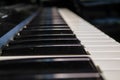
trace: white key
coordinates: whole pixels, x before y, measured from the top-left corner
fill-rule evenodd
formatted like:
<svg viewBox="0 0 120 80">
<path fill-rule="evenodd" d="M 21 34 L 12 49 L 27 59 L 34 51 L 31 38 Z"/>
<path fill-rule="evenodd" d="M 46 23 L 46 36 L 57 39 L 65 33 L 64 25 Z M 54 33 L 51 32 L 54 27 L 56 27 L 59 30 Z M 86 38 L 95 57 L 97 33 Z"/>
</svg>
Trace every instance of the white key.
<svg viewBox="0 0 120 80">
<path fill-rule="evenodd" d="M 120 80 L 120 70 L 105 70 L 103 74 L 105 78 L 105 80 Z"/>
<path fill-rule="evenodd" d="M 100 69 L 104 71 L 105 70 L 119 70 L 120 68 L 120 58 L 110 58 L 112 59 L 108 58 L 93 58 L 94 63 L 100 67 Z"/>
<path fill-rule="evenodd" d="M 108 59 L 115 58 L 120 58 L 120 51 L 116 52 L 118 51 L 114 52 L 116 51 L 113 52 L 109 51 L 90 51 L 90 56 L 93 58 L 110 58 Z"/>
<path fill-rule="evenodd" d="M 90 53 L 90 57 L 92 58 L 95 63 L 95 65 L 98 65 L 101 69 L 103 71 L 103 75 L 105 79 L 106 80 L 120 80 L 120 44 L 111 38 L 101 31 L 96 28 L 91 24 L 86 21 L 77 15 L 67 9 L 60 9 L 59 11 L 64 20 L 66 21 L 74 33 L 81 42 L 85 47 L 86 51 L 88 51 Z"/>
</svg>

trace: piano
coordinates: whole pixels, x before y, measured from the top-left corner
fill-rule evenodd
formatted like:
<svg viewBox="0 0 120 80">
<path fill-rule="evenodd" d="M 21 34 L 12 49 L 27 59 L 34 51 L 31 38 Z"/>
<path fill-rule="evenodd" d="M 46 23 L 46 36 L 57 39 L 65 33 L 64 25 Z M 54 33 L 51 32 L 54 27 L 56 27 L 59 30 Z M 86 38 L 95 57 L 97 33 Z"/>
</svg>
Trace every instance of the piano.
<svg viewBox="0 0 120 80">
<path fill-rule="evenodd" d="M 68 5 L 73 3 L 64 3 L 69 1 L 68 0 L 64 1 L 66 2 L 60 0 L 56 1 L 52 0 L 51 1 L 47 0 L 40 1 L 36 0 L 37 5 L 32 5 L 35 4 L 35 2 L 34 1 L 30 2 L 26 0 L 26 3 L 29 2 L 29 4 L 22 4 L 2 6 L 0 9 L 0 18 L 1 16 L 0 23 L 1 27 L 0 42 L 0 80 L 56 80 L 119 80 L 120 78 L 120 44 L 114 39 L 99 29 L 94 25 L 86 20 L 87 19 L 78 15 L 81 15 L 76 13 L 80 10 L 77 10 L 75 13 L 74 9 L 76 6 L 73 6 L 74 8 L 68 7 L 70 6 Z M 75 2 L 73 1 L 74 5 L 76 4 L 77 5 L 77 0 Z M 60 3 L 63 5 L 56 6 L 54 6 L 58 4 Z M 19 1 L 15 3 L 19 3 Z"/>
</svg>

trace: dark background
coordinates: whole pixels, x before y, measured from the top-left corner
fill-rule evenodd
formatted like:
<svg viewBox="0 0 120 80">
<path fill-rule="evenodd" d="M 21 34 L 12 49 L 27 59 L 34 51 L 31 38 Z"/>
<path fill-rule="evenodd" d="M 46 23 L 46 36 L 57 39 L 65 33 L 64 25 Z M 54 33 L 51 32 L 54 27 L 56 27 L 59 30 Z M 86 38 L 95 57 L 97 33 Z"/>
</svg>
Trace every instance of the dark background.
<svg viewBox="0 0 120 80">
<path fill-rule="evenodd" d="M 68 8 L 92 24 L 99 29 L 113 38 L 119 42 L 120 42 L 120 0 L 0 0 L 0 6 L 3 7 L 1 6 L 6 6 L 11 5 L 24 3 L 25 4 L 40 5 L 38 6 L 48 7 L 52 6 L 63 7 Z"/>
</svg>

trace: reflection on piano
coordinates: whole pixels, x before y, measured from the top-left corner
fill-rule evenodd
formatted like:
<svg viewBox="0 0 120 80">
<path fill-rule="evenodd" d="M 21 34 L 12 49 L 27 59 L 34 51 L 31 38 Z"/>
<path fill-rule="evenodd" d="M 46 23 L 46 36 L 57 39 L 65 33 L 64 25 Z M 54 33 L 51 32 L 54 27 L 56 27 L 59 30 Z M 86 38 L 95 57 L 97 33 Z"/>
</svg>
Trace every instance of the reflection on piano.
<svg viewBox="0 0 120 80">
<path fill-rule="evenodd" d="M 92 21 L 90 21 L 91 15 L 85 16 L 85 9 L 91 9 L 95 6 L 102 5 L 104 6 L 109 4 L 110 7 L 111 2 L 102 4 L 102 1 L 95 2 L 90 1 L 76 0 L 69 0 L 70 3 L 68 3 L 68 0 L 63 1 L 59 0 L 58 1 L 54 0 L 36 0 L 31 2 L 26 0 L 24 3 L 30 3 L 28 4 L 7 5 L 3 6 L 3 4 L 0 9 L 0 31 L 1 29 L 0 38 L 0 55 L 1 53 L 0 61 L 0 79 L 3 80 L 25 80 L 23 79 L 30 80 L 119 80 L 120 78 L 119 73 L 120 75 L 120 45 L 117 41 L 110 37 L 109 33 L 108 36 L 106 31 L 108 29 L 103 27 L 99 29 L 97 24 L 97 20 L 99 16 L 97 18 L 93 17 Z M 19 0 L 16 0 L 16 4 L 20 2 Z M 32 5 L 36 3 L 38 5 Z M 8 4 L 13 4 L 12 2 Z M 70 6 L 70 4 L 73 5 L 74 6 Z M 5 3 L 4 1 L 1 2 Z M 92 23 L 87 22 L 89 21 Z M 79 12 L 82 11 L 82 13 Z"/>
</svg>

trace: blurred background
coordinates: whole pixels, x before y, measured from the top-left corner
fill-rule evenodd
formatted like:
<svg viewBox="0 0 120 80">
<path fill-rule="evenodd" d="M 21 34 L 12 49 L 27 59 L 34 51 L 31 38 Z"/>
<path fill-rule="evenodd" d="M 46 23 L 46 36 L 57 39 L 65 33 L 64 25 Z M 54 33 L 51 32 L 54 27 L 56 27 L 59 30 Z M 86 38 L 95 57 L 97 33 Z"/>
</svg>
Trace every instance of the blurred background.
<svg viewBox="0 0 120 80">
<path fill-rule="evenodd" d="M 94 25 L 99 29 L 103 31 L 103 32 L 107 34 L 119 42 L 120 42 L 120 0 L 0 0 L 0 7 L 13 5 L 18 4 L 28 4 L 35 5 L 43 7 L 51 7 L 49 6 L 63 7 L 68 8 L 77 14 L 82 17 L 89 22 Z"/>
</svg>

